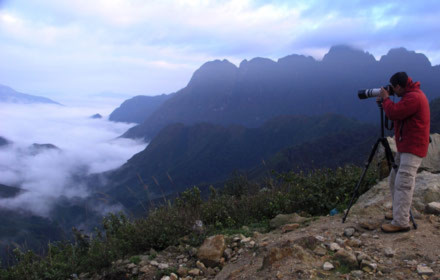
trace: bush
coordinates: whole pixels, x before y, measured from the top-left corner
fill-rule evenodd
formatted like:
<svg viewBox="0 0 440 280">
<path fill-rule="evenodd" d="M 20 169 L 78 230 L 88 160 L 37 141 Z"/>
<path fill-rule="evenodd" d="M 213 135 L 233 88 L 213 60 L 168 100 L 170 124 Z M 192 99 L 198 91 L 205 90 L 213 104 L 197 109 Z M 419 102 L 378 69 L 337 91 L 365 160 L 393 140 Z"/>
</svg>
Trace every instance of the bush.
<svg viewBox="0 0 440 280">
<path fill-rule="evenodd" d="M 103 220 L 103 231 L 95 230 L 94 238 L 74 229 L 75 243 L 63 242 L 49 244 L 47 257 L 40 257 L 30 251 L 22 252 L 16 249 L 15 253 L 18 264 L 7 269 L 0 270 L 0 279 L 22 279 L 25 274 L 27 279 L 68 279 L 73 273 L 90 272 L 97 272 L 110 266 L 113 260 L 143 253 L 151 249 L 159 250 L 181 242 L 183 236 L 192 245 L 199 245 L 206 235 L 221 232 L 241 232 L 244 225 L 248 226 L 247 232 L 251 232 L 253 228 L 268 228 L 269 220 L 281 213 L 303 212 L 313 215 L 327 214 L 333 208 L 344 209 L 348 203 L 361 173 L 361 169 L 354 166 L 347 166 L 342 168 L 313 170 L 308 172 L 278 174 L 275 180 L 270 178 L 262 187 L 257 183 L 251 182 L 243 175 L 238 174 L 226 183 L 225 188 L 219 192 L 212 188 L 210 198 L 206 201 L 202 201 L 200 189 L 194 187 L 183 192 L 173 202 L 153 210 L 145 218 L 130 220 L 123 213 L 107 215 Z M 376 181 L 375 171 L 370 169 L 360 189 L 360 194 Z M 201 220 L 204 226 L 202 232 L 194 228 L 195 220 Z M 137 258 L 133 257 L 131 261 L 136 262 Z"/>
</svg>

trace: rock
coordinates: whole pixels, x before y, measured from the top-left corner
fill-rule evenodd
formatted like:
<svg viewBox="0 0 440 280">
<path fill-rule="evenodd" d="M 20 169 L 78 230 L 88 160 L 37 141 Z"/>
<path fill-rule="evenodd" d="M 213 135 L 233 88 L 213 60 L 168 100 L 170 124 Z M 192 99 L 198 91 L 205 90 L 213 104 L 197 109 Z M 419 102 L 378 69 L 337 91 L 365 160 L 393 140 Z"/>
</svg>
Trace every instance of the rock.
<svg viewBox="0 0 440 280">
<path fill-rule="evenodd" d="M 207 238 L 199 249 L 197 253 L 197 257 L 207 266 L 214 267 L 219 265 L 224 252 L 226 248 L 225 240 L 223 235 L 215 235 Z"/>
<path fill-rule="evenodd" d="M 226 250 L 225 248 L 224 254 L 223 254 L 226 260 L 230 260 L 232 258 L 233 254 L 233 252 L 231 248 L 227 248 Z"/>
<path fill-rule="evenodd" d="M 206 268 L 206 267 L 202 262 L 198 261 L 196 263 L 196 267 L 201 270 L 207 269 Z"/>
<path fill-rule="evenodd" d="M 169 265 L 165 263 L 160 263 L 158 266 L 158 268 L 163 270 L 164 269 L 168 269 L 169 267 Z"/>
<path fill-rule="evenodd" d="M 323 242 L 326 240 L 323 236 L 318 235 L 314 237 L 318 240 L 318 241 Z"/>
<path fill-rule="evenodd" d="M 392 258 L 395 254 L 395 250 L 394 250 L 391 248 L 388 247 L 384 249 L 384 253 L 386 257 Z"/>
<path fill-rule="evenodd" d="M 178 280 L 178 276 L 174 273 L 171 273 L 170 276 L 170 280 Z"/>
<path fill-rule="evenodd" d="M 313 250 L 314 253 L 319 256 L 325 256 L 327 254 L 327 250 L 324 248 L 320 246 L 319 246 L 314 249 L 316 250 Z"/>
<path fill-rule="evenodd" d="M 251 239 L 252 238 L 249 237 L 241 239 L 240 243 L 247 243 L 251 241 Z"/>
<path fill-rule="evenodd" d="M 359 226 L 364 229 L 370 230 L 374 230 L 380 227 L 380 223 L 373 222 L 369 221 L 363 221 L 359 223 Z"/>
<path fill-rule="evenodd" d="M 355 232 L 356 231 L 355 228 L 349 227 L 351 228 L 346 228 L 344 231 L 344 235 L 347 237 L 351 237 Z"/>
<path fill-rule="evenodd" d="M 342 248 L 336 243 L 331 243 L 329 246 L 329 248 L 330 250 L 335 252 L 336 251 L 340 250 Z"/>
<path fill-rule="evenodd" d="M 351 238 L 351 239 L 346 242 L 346 243 L 348 246 L 357 248 L 362 246 L 363 244 L 361 240 L 355 238 Z"/>
<path fill-rule="evenodd" d="M 433 214 L 438 215 L 440 214 L 440 202 L 431 202 L 427 204 L 425 208 L 425 212 L 429 214 Z"/>
<path fill-rule="evenodd" d="M 320 241 L 313 236 L 305 236 L 294 240 L 294 243 L 298 244 L 300 246 L 306 249 L 309 249 L 313 251 L 320 243 Z"/>
<path fill-rule="evenodd" d="M 282 248 L 274 247 L 275 248 L 271 248 L 267 255 L 264 257 L 262 267 L 263 268 L 271 267 L 274 263 L 279 261 L 285 258 L 293 255 L 293 248 L 289 247 Z"/>
<path fill-rule="evenodd" d="M 284 276 L 279 270 L 276 275 L 277 280 L 278 279 L 282 279 Z"/>
<path fill-rule="evenodd" d="M 344 249 L 339 249 L 334 256 L 334 259 L 338 260 L 342 263 L 346 265 L 351 268 L 358 268 L 358 262 L 355 255 L 352 253 Z"/>
<path fill-rule="evenodd" d="M 160 279 L 163 280 L 170 280 L 170 277 L 168 276 L 164 276 Z"/>
<path fill-rule="evenodd" d="M 361 267 L 364 271 L 368 272 L 373 271 L 373 272 L 376 271 L 377 267 L 377 264 L 364 259 L 361 263 Z"/>
<path fill-rule="evenodd" d="M 152 265 L 158 267 L 159 265 L 160 264 L 156 261 L 154 260 L 149 263 Z"/>
<path fill-rule="evenodd" d="M 297 213 L 292 213 L 294 214 L 280 214 L 278 215 L 270 221 L 270 227 L 274 229 L 277 228 L 281 227 L 282 225 L 295 223 L 300 224 L 306 221 L 308 219 L 298 215 Z"/>
<path fill-rule="evenodd" d="M 178 271 L 177 269 L 177 274 L 181 277 L 186 277 L 188 274 L 188 270 L 189 272 L 188 268 L 187 268 L 183 266 L 179 266 Z"/>
<path fill-rule="evenodd" d="M 200 270 L 196 268 L 189 270 L 188 273 L 189 275 L 194 276 L 199 276 L 200 274 Z"/>
<path fill-rule="evenodd" d="M 330 262 L 325 262 L 323 266 L 323 268 L 325 271 L 329 271 L 333 269 L 334 269 L 333 263 L 332 265 Z"/>
<path fill-rule="evenodd" d="M 150 271 L 150 267 L 147 265 L 143 266 L 138 270 L 143 273 L 148 273 Z"/>
<path fill-rule="evenodd" d="M 299 228 L 300 225 L 296 223 L 292 224 L 287 224 L 281 227 L 281 229 L 282 233 L 286 233 L 294 230 L 298 228 Z"/>
<path fill-rule="evenodd" d="M 429 267 L 425 265 L 421 264 L 417 265 L 417 273 L 420 275 L 432 275 L 434 273 L 432 269 Z"/>
<path fill-rule="evenodd" d="M 364 274 L 363 271 L 359 270 L 354 270 L 350 272 L 351 275 L 356 278 L 361 278 L 363 275 Z"/>
<path fill-rule="evenodd" d="M 135 265 L 137 264 L 131 263 L 129 263 L 126 267 L 129 269 L 131 269 L 137 266 Z"/>
</svg>

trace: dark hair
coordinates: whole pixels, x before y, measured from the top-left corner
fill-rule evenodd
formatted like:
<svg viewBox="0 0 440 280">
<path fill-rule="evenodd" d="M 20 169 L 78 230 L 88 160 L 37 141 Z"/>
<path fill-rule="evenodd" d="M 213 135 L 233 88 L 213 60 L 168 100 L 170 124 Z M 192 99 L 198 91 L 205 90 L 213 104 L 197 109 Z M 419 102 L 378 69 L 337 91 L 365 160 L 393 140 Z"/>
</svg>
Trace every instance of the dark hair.
<svg viewBox="0 0 440 280">
<path fill-rule="evenodd" d="M 399 85 L 404 88 L 405 88 L 407 83 L 408 77 L 409 76 L 405 73 L 407 72 L 396 72 L 390 79 L 390 83 L 394 86 Z"/>
</svg>

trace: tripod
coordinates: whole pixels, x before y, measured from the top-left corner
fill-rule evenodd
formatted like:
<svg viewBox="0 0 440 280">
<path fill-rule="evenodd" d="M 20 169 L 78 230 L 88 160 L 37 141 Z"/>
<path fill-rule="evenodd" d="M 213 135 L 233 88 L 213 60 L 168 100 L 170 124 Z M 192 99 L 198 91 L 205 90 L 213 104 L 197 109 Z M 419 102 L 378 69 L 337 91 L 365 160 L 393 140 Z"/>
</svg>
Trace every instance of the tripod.
<svg viewBox="0 0 440 280">
<path fill-rule="evenodd" d="M 355 198 L 358 194 L 359 188 L 362 182 L 373 159 L 379 145 L 380 144 L 382 145 L 385 151 L 387 162 L 389 169 L 393 168 L 397 171 L 398 166 L 395 164 L 391 149 L 386 137 L 384 135 L 384 122 L 382 102 L 380 101 L 378 105 L 380 111 L 381 127 L 381 136 L 382 137 L 378 138 L 371 151 L 360 178 L 354 190 L 354 192 L 346 212 L 342 220 L 342 223 L 345 223 L 345 221 L 351 208 Z M 418 227 L 410 209 L 410 218 L 415 230 Z M 386 129 L 391 129 L 393 128 L 388 128 L 388 124 Z"/>
</svg>

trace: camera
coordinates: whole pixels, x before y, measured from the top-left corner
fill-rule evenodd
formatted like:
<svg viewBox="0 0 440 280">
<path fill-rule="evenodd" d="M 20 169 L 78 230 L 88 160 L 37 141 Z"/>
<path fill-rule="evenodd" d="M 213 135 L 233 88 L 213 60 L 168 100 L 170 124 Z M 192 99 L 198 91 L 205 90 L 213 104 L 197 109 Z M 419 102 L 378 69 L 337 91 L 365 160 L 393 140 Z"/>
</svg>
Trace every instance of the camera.
<svg viewBox="0 0 440 280">
<path fill-rule="evenodd" d="M 374 88 L 372 89 L 366 89 L 360 90 L 358 91 L 358 95 L 359 99 L 364 99 L 368 98 L 375 97 L 379 96 L 381 88 Z M 393 87 L 391 85 L 387 85 L 383 87 L 383 88 L 388 91 L 390 96 L 393 95 L 394 95 Z"/>
</svg>

